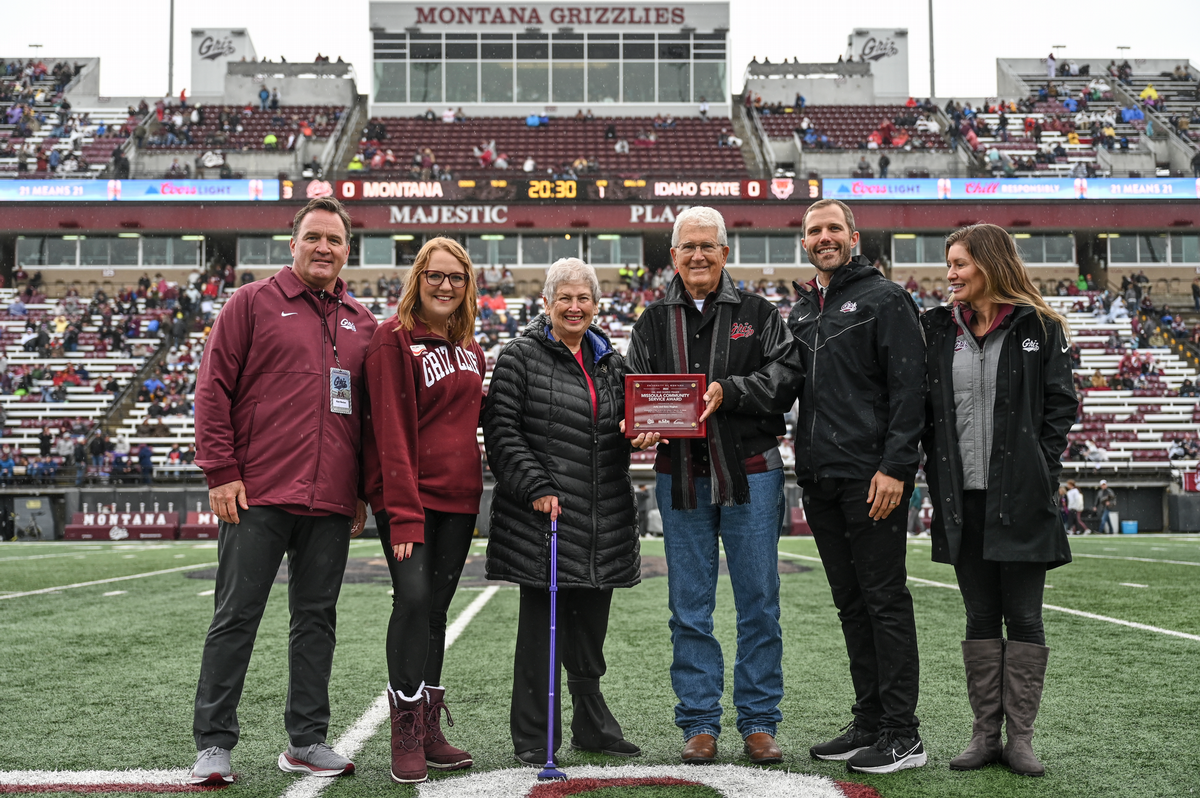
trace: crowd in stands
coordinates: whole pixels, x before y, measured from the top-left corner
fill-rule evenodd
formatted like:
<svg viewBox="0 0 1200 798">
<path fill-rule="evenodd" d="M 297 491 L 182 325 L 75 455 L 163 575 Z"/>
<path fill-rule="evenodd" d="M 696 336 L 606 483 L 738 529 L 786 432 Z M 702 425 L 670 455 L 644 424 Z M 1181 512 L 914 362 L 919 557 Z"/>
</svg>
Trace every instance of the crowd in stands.
<svg viewBox="0 0 1200 798">
<path fill-rule="evenodd" d="M 346 168 L 351 172 L 407 175 L 412 180 L 450 180 L 495 171 L 518 171 L 554 179 L 574 179 L 602 173 L 630 176 L 660 167 L 674 172 L 682 161 L 698 163 L 697 152 L 716 145 L 715 171 L 745 170 L 738 153 L 729 153 L 743 144 L 726 126 L 717 133 L 701 132 L 710 121 L 707 102 L 701 102 L 699 116 L 680 119 L 663 112 L 647 118 L 600 119 L 590 109 L 578 108 L 574 116 L 554 117 L 539 112 L 522 119 L 510 118 L 467 119 L 461 108 L 448 107 L 440 114 L 431 108 L 411 119 L 374 118 L 363 127 L 359 147 Z"/>
<path fill-rule="evenodd" d="M 162 149 L 184 149 L 202 147 L 209 149 L 197 162 L 197 168 L 224 166 L 223 152 L 229 150 L 257 149 L 291 151 L 299 138 L 326 135 L 342 116 L 343 109 L 339 107 L 309 107 L 289 108 L 281 104 L 278 88 L 268 90 L 265 86 L 260 90 L 257 104 L 249 101 L 242 106 L 206 106 L 190 103 L 183 92 L 179 98 L 164 97 L 155 103 L 153 114 L 132 131 L 139 147 Z M 182 164 L 183 175 L 190 175 L 191 164 Z"/>
<path fill-rule="evenodd" d="M 0 103 L 20 103 L 31 106 L 52 103 L 58 99 L 69 82 L 82 71 L 83 65 L 64 62 L 58 62 L 49 67 L 41 60 L 30 59 L 24 62 L 17 60 L 6 62 L 0 62 Z M 47 81 L 53 81 L 52 87 L 45 86 Z"/>
</svg>

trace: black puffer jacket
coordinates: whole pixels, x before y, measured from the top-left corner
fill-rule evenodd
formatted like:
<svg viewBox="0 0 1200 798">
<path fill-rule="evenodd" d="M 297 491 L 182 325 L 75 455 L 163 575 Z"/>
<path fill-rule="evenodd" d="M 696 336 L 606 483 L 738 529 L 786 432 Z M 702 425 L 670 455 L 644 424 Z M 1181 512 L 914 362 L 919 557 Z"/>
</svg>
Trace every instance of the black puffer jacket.
<svg viewBox="0 0 1200 798">
<path fill-rule="evenodd" d="M 618 425 L 624 414 L 624 362 L 602 331 L 593 326 L 586 335 L 594 357 L 592 375 L 597 397 L 597 414 L 594 418 L 587 381 L 570 349 L 549 335 L 549 318 L 543 314 L 534 319 L 524 332 L 502 350 L 493 370 L 483 425 L 488 463 L 497 482 L 491 505 L 491 526 L 486 563 L 487 577 L 545 589 L 549 583 L 549 515 L 534 510 L 531 503 L 540 496 L 557 495 L 561 509 L 558 524 L 558 584 L 562 587 L 616 588 L 633 586 L 640 581 L 640 559 L 636 509 L 629 475 L 630 447 Z"/>
</svg>

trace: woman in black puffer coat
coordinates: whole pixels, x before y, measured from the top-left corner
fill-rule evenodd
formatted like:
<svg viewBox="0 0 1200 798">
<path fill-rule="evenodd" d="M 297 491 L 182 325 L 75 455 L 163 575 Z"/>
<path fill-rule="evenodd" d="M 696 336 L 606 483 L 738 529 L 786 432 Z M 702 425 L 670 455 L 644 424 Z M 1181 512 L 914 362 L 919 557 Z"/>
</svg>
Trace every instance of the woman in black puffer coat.
<svg viewBox="0 0 1200 798">
<path fill-rule="evenodd" d="M 549 543 L 551 518 L 558 520 L 558 644 L 573 703 L 572 747 L 619 756 L 637 756 L 641 750 L 626 740 L 602 697 L 598 683 L 606 668 L 603 649 L 613 588 L 632 587 L 639 582 L 640 562 L 636 507 L 629 477 L 630 445 L 622 430 L 625 364 L 601 329 L 590 326 L 600 289 L 593 269 L 577 259 L 564 259 L 550 267 L 544 291 L 550 312 L 539 316 L 500 353 L 492 374 L 483 426 L 488 462 L 497 484 L 492 499 L 487 564 L 487 578 L 517 582 L 521 593 L 510 722 L 515 754 L 525 764 L 541 766 L 546 760 L 549 623 Z M 654 443 L 641 435 L 632 442 L 641 448 Z M 554 746 L 558 750 L 561 725 L 556 721 Z"/>
</svg>

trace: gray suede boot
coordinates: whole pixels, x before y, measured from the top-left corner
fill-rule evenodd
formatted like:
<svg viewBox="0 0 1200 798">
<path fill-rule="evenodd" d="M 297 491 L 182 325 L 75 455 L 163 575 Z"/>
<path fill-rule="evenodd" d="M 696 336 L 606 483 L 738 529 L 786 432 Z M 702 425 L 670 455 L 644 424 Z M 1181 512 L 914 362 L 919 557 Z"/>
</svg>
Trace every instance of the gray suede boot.
<svg viewBox="0 0 1200 798">
<path fill-rule="evenodd" d="M 974 715 L 971 740 L 966 749 L 948 763 L 951 770 L 975 770 L 1000 760 L 1002 749 L 1001 729 L 1003 717 L 1003 706 L 1004 640 L 998 639 L 962 641 L 962 650 L 967 679 L 967 693 Z"/>
<path fill-rule="evenodd" d="M 1050 648 L 1041 645 L 1008 641 L 1004 664 L 1003 706 L 1007 724 L 1007 741 L 1000 760 L 1016 774 L 1043 777 L 1045 769 L 1032 750 L 1031 743 L 1034 722 L 1039 710 Z"/>
</svg>

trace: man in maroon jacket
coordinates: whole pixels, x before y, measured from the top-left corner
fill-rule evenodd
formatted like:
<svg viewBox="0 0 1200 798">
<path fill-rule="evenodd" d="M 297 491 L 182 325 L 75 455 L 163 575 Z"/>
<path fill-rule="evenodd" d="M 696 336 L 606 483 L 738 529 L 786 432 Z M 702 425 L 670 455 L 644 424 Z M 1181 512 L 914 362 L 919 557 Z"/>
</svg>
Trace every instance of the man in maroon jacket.
<svg viewBox="0 0 1200 798">
<path fill-rule="evenodd" d="M 362 411 L 366 403 L 363 363 L 376 323 L 375 317 L 348 294 L 338 275 L 349 257 L 350 218 L 336 199 L 322 198 L 310 201 L 294 218 L 291 245 L 294 265 L 236 291 L 222 309 L 206 345 L 196 389 L 197 464 L 203 469 L 210 489 L 210 508 L 220 518 L 214 617 L 205 643 L 195 703 L 194 734 L 199 753 L 191 775 L 192 784 L 222 785 L 231 782 L 230 752 L 240 737 L 237 710 L 257 629 L 284 553 L 288 555 L 288 591 L 292 617 L 289 655 L 290 679 L 284 722 L 292 744 L 277 760 L 281 770 L 329 777 L 353 772 L 354 764 L 325 744 L 330 714 L 328 688 L 335 642 L 336 605 L 351 537 L 361 533 L 366 509 L 360 497 Z"/>
</svg>

